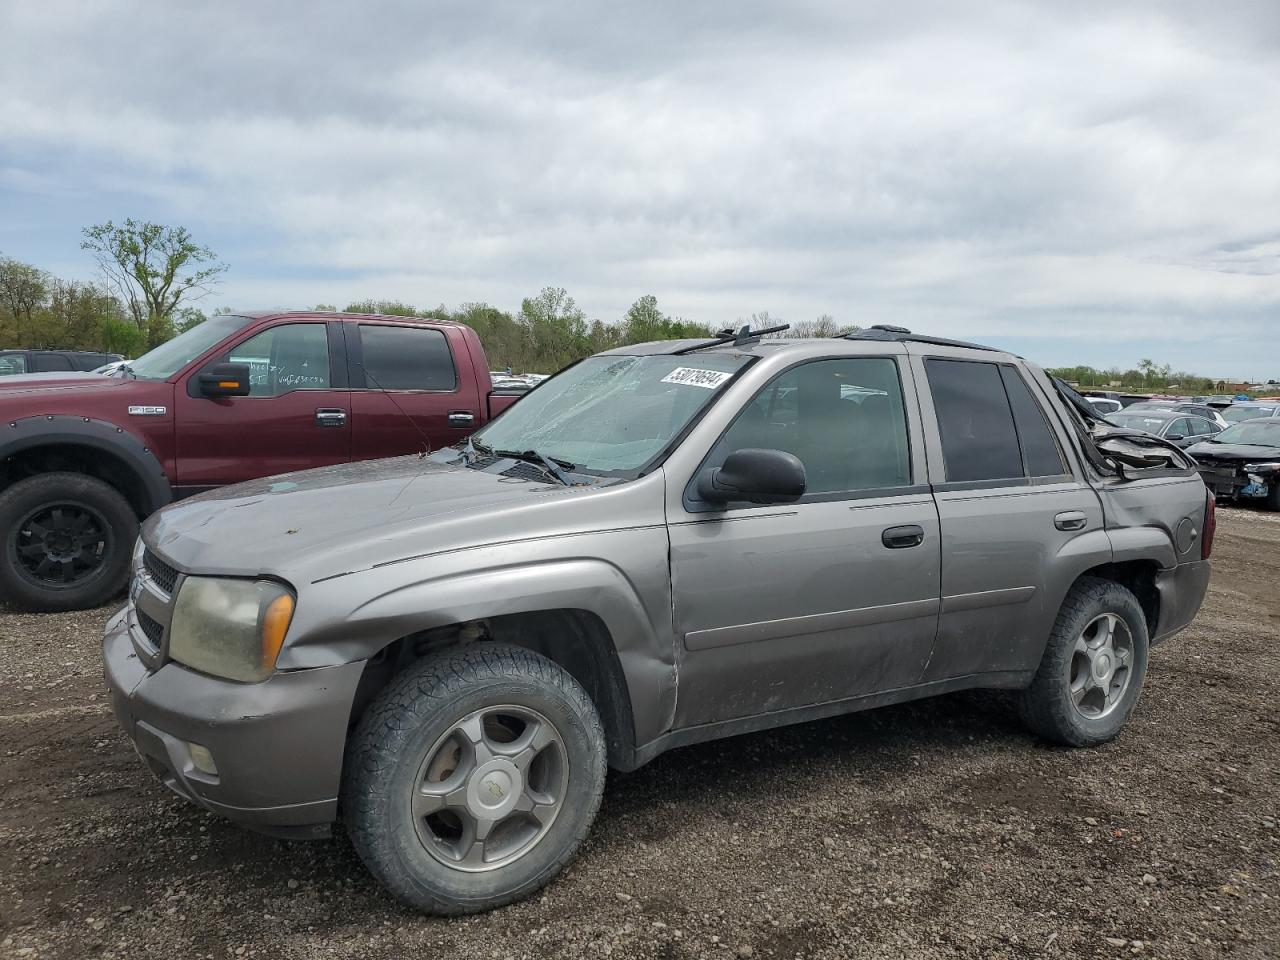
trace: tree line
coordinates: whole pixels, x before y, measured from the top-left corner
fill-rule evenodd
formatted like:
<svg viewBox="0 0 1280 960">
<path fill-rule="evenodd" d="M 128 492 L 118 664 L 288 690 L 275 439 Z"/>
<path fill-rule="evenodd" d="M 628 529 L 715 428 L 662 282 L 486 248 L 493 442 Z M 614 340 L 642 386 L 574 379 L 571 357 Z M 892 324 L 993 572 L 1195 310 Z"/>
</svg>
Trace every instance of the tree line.
<svg viewBox="0 0 1280 960">
<path fill-rule="evenodd" d="M 207 318 L 194 304 L 217 285 L 227 268 L 208 247 L 196 243 L 186 228 L 130 219 L 91 226 L 83 230 L 81 247 L 95 256 L 102 278 L 95 282 L 63 280 L 37 267 L 0 254 L 0 347 L 94 350 L 135 357 Z M 548 286 L 525 300 L 514 314 L 480 301 L 425 310 L 394 300 L 362 300 L 343 305 L 346 311 L 449 319 L 475 328 L 494 367 L 521 372 L 551 373 L 578 359 L 606 349 L 653 340 L 712 337 L 716 333 L 709 325 L 665 313 L 652 293 L 639 297 L 616 323 L 588 317 L 564 288 Z M 1100 369 L 1084 366 L 1055 368 L 1050 373 L 1086 387 L 1118 386 L 1123 389 L 1212 391 L 1213 380 L 1144 359 L 1132 370 Z M 825 315 L 792 324 L 782 337 L 830 337 L 860 329 Z M 758 330 L 778 323 L 765 311 L 738 320 Z M 317 310 L 335 310 L 333 305 L 319 304 Z"/>
</svg>

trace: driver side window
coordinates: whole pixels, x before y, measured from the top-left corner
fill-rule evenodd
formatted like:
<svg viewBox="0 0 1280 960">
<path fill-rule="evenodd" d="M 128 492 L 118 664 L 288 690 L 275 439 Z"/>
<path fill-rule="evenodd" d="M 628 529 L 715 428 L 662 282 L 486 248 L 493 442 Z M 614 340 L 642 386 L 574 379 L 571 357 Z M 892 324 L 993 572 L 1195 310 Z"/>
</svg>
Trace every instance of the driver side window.
<svg viewBox="0 0 1280 960">
<path fill-rule="evenodd" d="M 781 374 L 758 393 L 715 445 L 705 466 L 720 466 L 732 451 L 747 448 L 779 449 L 793 454 L 805 465 L 806 497 L 902 486 L 911 484 L 910 458 L 903 397 L 896 362 L 888 358 L 855 358 L 809 361 Z"/>
<path fill-rule="evenodd" d="M 247 364 L 250 369 L 250 397 L 274 397 L 297 390 L 330 388 L 330 366 L 326 326 L 322 323 L 295 323 L 273 327 L 248 339 L 230 350 L 223 362 Z"/>
</svg>

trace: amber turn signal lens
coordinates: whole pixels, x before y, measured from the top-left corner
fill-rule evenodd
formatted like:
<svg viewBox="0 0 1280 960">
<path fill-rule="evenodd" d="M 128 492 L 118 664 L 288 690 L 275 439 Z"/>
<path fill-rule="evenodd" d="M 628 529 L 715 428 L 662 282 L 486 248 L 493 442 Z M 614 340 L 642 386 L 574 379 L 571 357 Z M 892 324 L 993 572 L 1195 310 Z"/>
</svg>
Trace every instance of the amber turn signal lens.
<svg viewBox="0 0 1280 960">
<path fill-rule="evenodd" d="M 294 610 L 294 599 L 291 595 L 285 594 L 274 599 L 268 606 L 263 617 L 262 630 L 262 666 L 268 670 L 273 669 L 278 656 Z"/>
<path fill-rule="evenodd" d="M 223 389 L 239 389 L 240 385 L 239 381 L 219 381 L 218 386 Z"/>
</svg>

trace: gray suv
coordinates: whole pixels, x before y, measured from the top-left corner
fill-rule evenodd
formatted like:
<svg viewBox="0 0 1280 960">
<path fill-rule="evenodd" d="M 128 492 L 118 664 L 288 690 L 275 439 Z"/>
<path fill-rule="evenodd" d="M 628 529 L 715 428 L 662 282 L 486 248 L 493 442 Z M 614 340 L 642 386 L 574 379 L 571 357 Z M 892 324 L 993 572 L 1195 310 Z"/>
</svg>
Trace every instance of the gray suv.
<svg viewBox="0 0 1280 960">
<path fill-rule="evenodd" d="M 460 914 L 505 904 L 541 888 L 571 859 L 597 813 L 608 767 L 630 771 L 673 747 L 969 688 L 1014 689 L 1026 724 L 1046 740 L 1081 747 L 1114 738 L 1138 701 L 1152 643 L 1182 630 L 1196 614 L 1209 582 L 1214 503 L 1187 457 L 1156 438 L 1107 427 L 1087 403 L 1009 353 L 879 327 L 841 339 L 767 340 L 745 329 L 713 340 L 648 343 L 590 357 L 544 382 L 466 442 L 424 456 L 344 465 L 226 487 L 165 508 L 143 525 L 128 603 L 106 626 L 104 663 L 116 716 L 155 775 L 184 798 L 255 829 L 290 837 L 325 836 L 340 814 L 362 860 L 395 897 L 425 911 Z"/>
</svg>

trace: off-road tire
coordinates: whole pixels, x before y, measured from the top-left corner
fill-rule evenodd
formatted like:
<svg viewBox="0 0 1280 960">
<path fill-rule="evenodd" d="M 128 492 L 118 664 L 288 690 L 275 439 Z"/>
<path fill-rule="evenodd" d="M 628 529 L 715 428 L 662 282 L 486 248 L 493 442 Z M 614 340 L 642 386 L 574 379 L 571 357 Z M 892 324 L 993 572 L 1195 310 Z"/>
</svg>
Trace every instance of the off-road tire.
<svg viewBox="0 0 1280 960">
<path fill-rule="evenodd" d="M 122 592 L 127 585 L 132 550 L 138 534 L 138 519 L 133 509 L 123 495 L 107 483 L 83 474 L 68 472 L 52 472 L 29 477 L 15 483 L 0 494 L 0 599 L 19 609 L 48 612 L 86 609 L 101 605 Z M 16 539 L 31 514 L 45 504 L 68 504 L 86 509 L 102 519 L 106 535 L 100 563 L 85 576 L 64 586 L 41 585 L 22 573 L 18 567 Z"/>
<path fill-rule="evenodd" d="M 1063 602 L 1037 672 L 1031 684 L 1018 698 L 1018 714 L 1029 729 L 1046 740 L 1073 747 L 1097 746 L 1115 738 L 1132 712 L 1140 696 L 1148 660 L 1149 638 L 1146 618 L 1136 596 L 1125 587 L 1112 581 L 1085 576 L 1075 584 Z M 1088 624 L 1100 615 L 1109 613 L 1120 617 L 1129 630 L 1133 648 L 1133 675 L 1121 701 L 1108 716 L 1092 719 L 1079 714 L 1071 699 L 1070 682 L 1074 643 Z"/>
<path fill-rule="evenodd" d="M 598 811 L 606 775 L 606 742 L 598 714 L 584 689 L 565 671 L 545 657 L 519 647 L 483 642 L 429 656 L 396 675 L 365 712 L 348 742 L 340 807 L 352 844 L 367 868 L 398 900 L 411 907 L 434 914 L 457 915 L 492 909 L 528 896 L 549 882 L 575 855 Z M 421 763 L 441 735 L 470 713 L 500 703 L 531 708 L 552 722 L 561 738 L 568 761 L 568 783 L 562 807 L 546 833 L 514 862 L 479 873 L 465 873 L 441 863 L 425 849 L 409 806 Z"/>
</svg>

